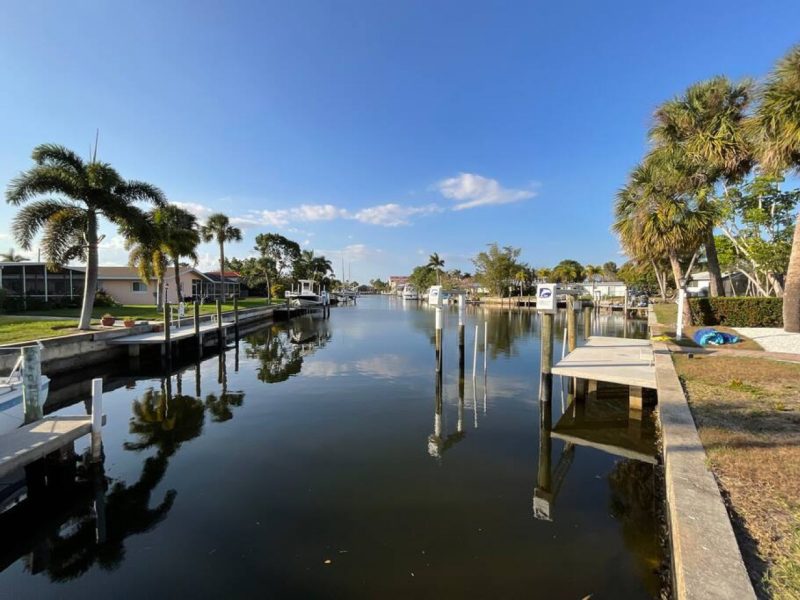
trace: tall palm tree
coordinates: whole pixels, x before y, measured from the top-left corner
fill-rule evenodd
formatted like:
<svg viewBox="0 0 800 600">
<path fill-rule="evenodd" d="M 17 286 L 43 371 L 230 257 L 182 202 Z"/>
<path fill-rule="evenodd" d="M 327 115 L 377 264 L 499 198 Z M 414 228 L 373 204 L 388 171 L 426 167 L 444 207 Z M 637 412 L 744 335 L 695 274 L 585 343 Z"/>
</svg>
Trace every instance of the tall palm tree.
<svg viewBox="0 0 800 600">
<path fill-rule="evenodd" d="M 173 264 L 178 302 L 182 302 L 184 297 L 180 277 L 180 262 L 181 258 L 188 258 L 195 265 L 198 260 L 196 249 L 200 241 L 200 235 L 196 218 L 193 214 L 177 206 L 170 204 L 156 210 L 154 217 L 155 223 L 161 233 L 161 237 L 163 248 Z"/>
<path fill-rule="evenodd" d="M 220 276 L 220 299 L 224 298 L 224 283 L 225 263 L 224 246 L 227 241 L 242 241 L 242 233 L 240 229 L 231 225 L 228 217 L 221 213 L 215 213 L 210 216 L 205 224 L 201 227 L 200 232 L 203 241 L 207 242 L 216 241 L 219 246 Z"/>
<path fill-rule="evenodd" d="M 28 261 L 29 259 L 21 255 L 16 254 L 13 247 L 6 252 L 0 252 L 0 262 L 21 262 Z"/>
<path fill-rule="evenodd" d="M 129 253 L 129 265 L 136 269 L 141 280 L 147 285 L 152 279 L 156 279 L 156 305 L 159 311 L 163 308 L 164 298 L 164 281 L 168 265 L 169 258 L 164 244 L 162 232 L 155 219 L 158 208 L 146 213 L 142 222 L 122 228 L 123 234 L 126 239 L 125 246 Z"/>
<path fill-rule="evenodd" d="M 333 272 L 332 262 L 324 256 L 317 256 L 311 261 L 310 266 L 314 280 L 318 275 L 323 280 L 329 272 Z"/>
<path fill-rule="evenodd" d="M 519 296 L 522 297 L 523 288 L 527 280 L 528 274 L 525 269 L 520 269 L 515 273 L 514 278 L 517 283 L 519 287 Z"/>
<path fill-rule="evenodd" d="M 438 253 L 434 253 L 430 255 L 429 260 L 427 267 L 434 269 L 437 277 L 437 284 L 441 285 L 441 276 L 445 262 L 442 258 L 439 257 Z"/>
<path fill-rule="evenodd" d="M 586 265 L 584 270 L 585 274 L 592 284 L 592 300 L 595 296 L 595 289 L 598 277 L 602 277 L 604 273 L 603 267 L 599 265 L 593 265 L 589 264 L 591 265 Z"/>
<path fill-rule="evenodd" d="M 680 259 L 688 255 L 696 254 L 704 240 L 709 223 L 713 221 L 713 214 L 705 203 L 698 202 L 692 193 L 691 183 L 687 181 L 686 172 L 680 162 L 680 155 L 669 151 L 653 151 L 645 160 L 633 170 L 626 185 L 618 192 L 615 207 L 615 221 L 613 228 L 620 238 L 623 248 L 634 257 L 641 255 L 643 246 L 668 258 L 677 284 L 690 274 L 684 272 Z M 687 324 L 692 323 L 689 302 L 684 304 L 684 319 Z"/>
<path fill-rule="evenodd" d="M 690 86 L 682 96 L 665 102 L 656 111 L 650 137 L 656 148 L 665 147 L 681 154 L 683 163 L 689 171 L 693 192 L 699 200 L 708 204 L 708 211 L 716 207 L 713 198 L 714 187 L 721 182 L 727 191 L 727 184 L 741 180 L 753 167 L 753 151 L 745 129 L 746 113 L 752 97 L 752 85 L 750 81 L 733 82 L 725 77 L 719 76 Z M 716 219 L 711 219 L 705 234 L 704 245 L 710 278 L 710 292 L 712 296 L 725 295 L 713 231 Z"/>
<path fill-rule="evenodd" d="M 135 204 L 139 202 L 150 202 L 156 205 L 165 205 L 164 195 L 158 188 L 147 183 L 123 179 L 109 164 L 97 161 L 96 154 L 89 161 L 85 161 L 72 151 L 60 145 L 45 144 L 35 147 L 31 155 L 35 165 L 11 181 L 6 192 L 7 203 L 18 206 L 25 204 L 16 215 L 12 225 L 15 236 L 22 248 L 28 250 L 39 230 L 43 232 L 41 244 L 48 265 L 54 267 L 75 259 L 87 260 L 79 329 L 89 329 L 96 290 L 98 271 L 98 223 L 101 216 L 120 226 L 130 225 L 143 220 L 143 213 Z"/>
<path fill-rule="evenodd" d="M 748 125 L 754 139 L 761 164 L 766 171 L 777 172 L 788 169 L 800 172 L 800 45 L 796 45 L 778 62 L 758 95 L 760 101 L 754 116 Z M 788 332 L 800 332 L 800 214 L 798 212 L 789 263 L 785 279 L 783 306 L 784 329 Z"/>
</svg>

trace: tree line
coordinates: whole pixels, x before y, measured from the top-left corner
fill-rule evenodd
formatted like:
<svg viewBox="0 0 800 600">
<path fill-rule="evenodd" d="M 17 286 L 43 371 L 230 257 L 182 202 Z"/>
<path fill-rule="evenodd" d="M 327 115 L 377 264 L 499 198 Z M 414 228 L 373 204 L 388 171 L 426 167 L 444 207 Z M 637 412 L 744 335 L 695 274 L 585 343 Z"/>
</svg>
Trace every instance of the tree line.
<svg viewBox="0 0 800 600">
<path fill-rule="evenodd" d="M 246 283 L 253 286 L 264 284 L 268 298 L 287 277 L 322 279 L 333 270 L 330 261 L 309 251 L 301 251 L 297 243 L 276 234 L 261 234 L 256 237 L 257 258 L 226 260 L 225 247 L 228 242 L 242 241 L 242 232 L 222 213 L 211 214 L 204 224 L 199 223 L 195 215 L 168 201 L 161 189 L 147 182 L 124 179 L 110 164 L 97 160 L 97 145 L 88 161 L 66 147 L 53 144 L 42 144 L 33 149 L 32 158 L 34 165 L 11 180 L 6 191 L 6 202 L 20 208 L 12 223 L 12 233 L 23 250 L 30 250 L 37 235 L 41 234 L 40 248 L 48 269 L 54 270 L 75 260 L 86 263 L 79 329 L 88 330 L 90 326 L 98 278 L 100 236 L 99 227 L 101 218 L 113 223 L 124 238 L 130 264 L 144 281 L 156 280 L 159 303 L 163 301 L 164 280 L 169 269 L 174 269 L 178 300 L 183 302 L 184 296 L 180 280 L 181 266 L 198 262 L 197 247 L 202 242 L 216 242 L 219 248 L 219 266 L 221 282 L 227 269 L 241 270 Z M 11 260 L 21 258 L 12 249 L 4 255 Z"/>
<path fill-rule="evenodd" d="M 800 195 L 798 190 L 782 190 L 785 175 L 800 171 L 800 44 L 779 60 L 769 75 L 761 83 L 751 80 L 733 81 L 722 75 L 694 84 L 681 94 L 656 108 L 649 133 L 650 148 L 616 195 L 614 228 L 627 255 L 638 265 L 648 267 L 662 292 L 671 279 L 675 286 L 684 286 L 694 267 L 704 262 L 710 277 L 710 296 L 725 296 L 722 270 L 739 273 L 747 280 L 750 294 L 783 297 L 784 326 L 787 331 L 800 332 L 800 232 L 795 211 Z"/>
</svg>

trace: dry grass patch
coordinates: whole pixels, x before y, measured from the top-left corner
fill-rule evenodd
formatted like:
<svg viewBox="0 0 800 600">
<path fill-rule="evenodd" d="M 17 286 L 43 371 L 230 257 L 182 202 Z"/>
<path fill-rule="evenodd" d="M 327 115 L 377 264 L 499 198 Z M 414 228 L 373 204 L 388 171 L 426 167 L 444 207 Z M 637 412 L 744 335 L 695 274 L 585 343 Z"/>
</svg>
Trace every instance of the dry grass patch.
<svg viewBox="0 0 800 600">
<path fill-rule="evenodd" d="M 727 499 L 738 538 L 752 579 L 762 597 L 800 598 L 800 461 L 800 365 L 759 358 L 716 355 L 693 357 L 674 355 L 674 362 L 689 397 L 690 405 L 712 468 Z"/>
</svg>

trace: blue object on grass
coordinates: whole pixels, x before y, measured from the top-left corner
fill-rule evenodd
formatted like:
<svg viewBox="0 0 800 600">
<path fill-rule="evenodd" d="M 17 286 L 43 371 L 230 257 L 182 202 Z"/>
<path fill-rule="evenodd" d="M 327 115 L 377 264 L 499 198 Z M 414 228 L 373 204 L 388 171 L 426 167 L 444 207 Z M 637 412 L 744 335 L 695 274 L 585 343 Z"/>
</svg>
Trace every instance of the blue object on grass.
<svg viewBox="0 0 800 600">
<path fill-rule="evenodd" d="M 713 328 L 703 328 L 694 333 L 693 339 L 696 343 L 702 346 L 711 345 L 719 345 L 738 343 L 740 340 L 738 336 L 719 331 Z"/>
</svg>

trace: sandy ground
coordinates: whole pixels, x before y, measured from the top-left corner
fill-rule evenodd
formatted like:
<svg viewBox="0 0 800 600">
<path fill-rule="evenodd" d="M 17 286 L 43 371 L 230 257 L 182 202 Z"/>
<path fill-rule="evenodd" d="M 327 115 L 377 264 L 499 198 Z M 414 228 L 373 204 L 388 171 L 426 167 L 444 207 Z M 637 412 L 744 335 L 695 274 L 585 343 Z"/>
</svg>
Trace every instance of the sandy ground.
<svg viewBox="0 0 800 600">
<path fill-rule="evenodd" d="M 788 333 L 779 328 L 734 328 L 738 333 L 751 339 L 758 343 L 765 350 L 771 352 L 793 353 L 800 354 L 800 333 Z"/>
</svg>

